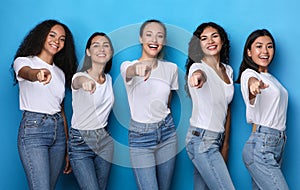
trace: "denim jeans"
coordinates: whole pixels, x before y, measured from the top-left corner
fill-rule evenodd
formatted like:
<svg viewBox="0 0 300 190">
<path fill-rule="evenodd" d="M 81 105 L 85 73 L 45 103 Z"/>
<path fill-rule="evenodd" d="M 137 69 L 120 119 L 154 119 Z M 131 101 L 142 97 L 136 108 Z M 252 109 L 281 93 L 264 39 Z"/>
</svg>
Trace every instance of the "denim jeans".
<svg viewBox="0 0 300 190">
<path fill-rule="evenodd" d="M 24 168 L 29 186 L 31 190 L 53 190 L 55 186 L 63 165 L 66 151 L 66 139 L 65 135 L 63 119 L 61 113 L 57 113 L 53 115 L 32 112 L 24 111 L 22 119 L 20 125 L 18 136 L 18 149 L 22 164 Z"/>
<path fill-rule="evenodd" d="M 95 130 L 78 130 L 70 127 L 68 147 L 68 152 L 72 168 L 77 181 L 81 189 L 82 190 L 105 190 L 107 185 L 108 180 L 114 151 L 114 145 L 112 137 L 108 133 L 104 128 L 99 129 Z"/>
<path fill-rule="evenodd" d="M 252 178 L 252 183 L 253 189 L 274 190 L 285 190 L 289 189 L 285 179 L 282 173 L 281 168 L 282 157 L 286 141 L 286 133 L 278 130 L 267 127 L 261 126 L 257 126 L 256 132 L 252 133 L 245 145 L 243 151 L 243 160 Z"/>
<path fill-rule="evenodd" d="M 176 130 L 171 113 L 165 119 L 157 123 L 145 124 L 147 123 L 141 123 L 131 120 L 129 132 L 129 138 L 130 154 L 131 162 L 135 176 L 138 187 L 141 190 L 159 190 L 166 190 L 170 189 L 173 173 L 175 165 L 175 158 L 177 151 L 177 141 Z"/>
<path fill-rule="evenodd" d="M 231 178 L 226 165 L 222 156 L 220 152 L 220 147 L 222 146 L 224 134 L 202 129 L 196 127 L 190 126 L 186 138 L 186 147 L 188 155 L 194 165 L 195 170 L 194 173 L 194 189 L 216 189 L 220 190 L 222 189 L 227 190 L 231 190 L 235 189 L 232 182 Z"/>
</svg>

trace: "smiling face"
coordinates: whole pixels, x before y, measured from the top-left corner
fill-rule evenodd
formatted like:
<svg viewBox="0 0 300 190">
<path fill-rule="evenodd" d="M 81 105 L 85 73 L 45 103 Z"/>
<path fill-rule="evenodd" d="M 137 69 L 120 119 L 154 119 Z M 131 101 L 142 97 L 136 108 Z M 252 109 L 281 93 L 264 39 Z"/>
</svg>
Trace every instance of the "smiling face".
<svg viewBox="0 0 300 190">
<path fill-rule="evenodd" d="M 140 42 L 142 45 L 142 57 L 145 58 L 156 58 L 163 47 L 165 43 L 165 36 L 166 36 L 164 27 L 160 24 L 155 22 L 151 22 L 147 24 L 143 30 L 142 34 L 140 37 Z"/>
<path fill-rule="evenodd" d="M 112 48 L 110 43 L 108 39 L 104 36 L 97 35 L 99 36 L 96 36 L 92 39 L 90 47 L 86 50 L 87 55 L 91 57 L 92 62 L 95 63 L 105 64 L 111 59 L 112 55 Z"/>
<path fill-rule="evenodd" d="M 272 39 L 268 36 L 260 36 L 252 43 L 251 48 L 252 49 L 248 49 L 247 52 L 248 56 L 252 59 L 254 63 L 258 65 L 258 70 L 261 72 L 267 72 L 268 70 L 268 66 L 271 62 L 273 58 L 274 54 L 274 48 Z"/>
<path fill-rule="evenodd" d="M 46 38 L 41 54 L 51 56 L 53 56 L 60 51 L 64 47 L 66 36 L 64 28 L 60 25 L 54 25 L 51 29 L 49 33 Z"/>
<path fill-rule="evenodd" d="M 200 36 L 200 45 L 205 57 L 210 56 L 220 56 L 220 53 L 222 48 L 223 42 L 222 42 L 220 34 L 219 35 L 218 30 L 210 26 L 209 26 L 205 28 Z"/>
</svg>

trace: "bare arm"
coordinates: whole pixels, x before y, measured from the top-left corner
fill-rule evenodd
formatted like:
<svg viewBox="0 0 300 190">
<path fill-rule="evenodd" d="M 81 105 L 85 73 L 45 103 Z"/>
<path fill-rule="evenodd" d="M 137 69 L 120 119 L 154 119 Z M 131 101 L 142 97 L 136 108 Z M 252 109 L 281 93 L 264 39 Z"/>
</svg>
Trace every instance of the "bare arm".
<svg viewBox="0 0 300 190">
<path fill-rule="evenodd" d="M 204 71 L 200 70 L 196 70 L 195 73 L 194 71 L 188 81 L 190 86 L 193 87 L 198 88 L 202 88 L 203 84 L 207 81 L 207 77 Z"/>
<path fill-rule="evenodd" d="M 261 94 L 261 90 L 262 90 L 269 87 L 269 85 L 264 83 L 263 81 L 258 79 L 254 77 L 250 77 L 252 78 L 249 78 L 248 82 L 249 94 L 249 98 L 250 104 L 252 104 L 253 105 L 257 94 Z"/>
<path fill-rule="evenodd" d="M 69 159 L 68 154 L 68 129 L 67 120 L 65 114 L 64 107 L 64 103 L 62 103 L 61 106 L 62 107 L 61 111 L 64 123 L 64 129 L 66 137 L 66 145 L 65 160 L 66 164 L 63 172 L 64 174 L 68 174 L 72 172 L 72 170 Z"/>
<path fill-rule="evenodd" d="M 221 153 L 226 164 L 228 160 L 229 145 L 230 137 L 231 118 L 231 109 L 229 104 L 227 111 L 225 126 L 224 125 L 225 129 L 225 134 L 223 144 L 221 149 Z"/>
<path fill-rule="evenodd" d="M 72 87 L 77 90 L 81 88 L 82 88 L 86 91 L 89 91 L 91 94 L 95 92 L 96 88 L 96 84 L 95 81 L 87 77 L 83 76 L 79 76 L 75 78 L 72 83 Z"/>
<path fill-rule="evenodd" d="M 28 66 L 25 66 L 21 68 L 18 73 L 18 76 L 26 80 L 33 82 L 38 81 L 44 84 L 48 84 L 52 78 L 51 73 L 48 69 L 43 68 L 39 69 L 33 69 Z"/>
</svg>

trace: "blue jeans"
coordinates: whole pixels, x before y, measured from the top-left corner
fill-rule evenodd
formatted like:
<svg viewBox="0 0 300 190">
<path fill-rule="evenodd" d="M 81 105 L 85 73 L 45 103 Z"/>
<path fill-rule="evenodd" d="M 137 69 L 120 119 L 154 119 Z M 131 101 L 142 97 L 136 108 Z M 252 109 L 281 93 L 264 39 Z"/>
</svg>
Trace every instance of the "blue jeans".
<svg viewBox="0 0 300 190">
<path fill-rule="evenodd" d="M 186 147 L 188 155 L 194 165 L 195 170 L 194 173 L 194 189 L 215 189 L 222 190 L 220 189 L 229 190 L 233 190 L 235 189 L 226 165 L 222 156 L 220 152 L 220 147 L 222 146 L 224 134 L 202 129 L 196 127 L 190 126 L 186 138 Z"/>
<path fill-rule="evenodd" d="M 103 128 L 95 130 L 78 130 L 70 127 L 68 147 L 68 152 L 72 168 L 77 181 L 81 189 L 82 190 L 102 190 L 106 189 L 107 184 L 109 176 L 114 150 L 114 145 L 113 140 L 106 130 Z"/>
<path fill-rule="evenodd" d="M 157 123 L 145 124 L 147 123 L 141 123 L 131 120 L 129 132 L 129 138 L 130 154 L 131 162 L 135 176 L 138 187 L 141 190 L 159 190 L 166 190 L 170 189 L 173 173 L 175 165 L 175 158 L 177 151 L 177 141 L 176 130 L 171 113 L 165 119 Z"/>
<path fill-rule="evenodd" d="M 19 153 L 26 175 L 27 179 L 30 189 L 35 190 L 52 190 L 54 189 L 59 175 L 62 169 L 62 164 L 63 166 L 66 150 L 66 139 L 65 135 L 63 119 L 61 113 L 57 113 L 53 115 L 32 112 L 24 111 L 22 119 L 20 125 L 18 136 L 18 147 Z"/>
<path fill-rule="evenodd" d="M 286 133 L 278 130 L 267 127 L 261 126 L 257 126 L 256 132 L 252 133 L 245 145 L 243 151 L 243 160 L 252 178 L 252 183 L 253 189 L 274 190 L 285 190 L 289 189 L 285 179 L 282 173 L 281 168 L 282 156 L 284 151 L 284 147 L 286 142 Z"/>
</svg>

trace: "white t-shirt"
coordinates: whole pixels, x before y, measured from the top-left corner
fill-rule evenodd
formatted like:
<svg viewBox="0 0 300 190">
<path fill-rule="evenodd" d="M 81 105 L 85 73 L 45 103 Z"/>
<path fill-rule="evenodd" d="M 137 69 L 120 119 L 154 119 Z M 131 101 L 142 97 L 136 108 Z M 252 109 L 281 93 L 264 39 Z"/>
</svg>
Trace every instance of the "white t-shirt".
<svg viewBox="0 0 300 190">
<path fill-rule="evenodd" d="M 190 119 L 190 125 L 196 127 L 216 132 L 223 132 L 226 130 L 224 128 L 228 106 L 232 100 L 234 92 L 233 79 L 233 70 L 229 65 L 223 64 L 226 68 L 226 72 L 230 81 L 230 84 L 225 83 L 217 74 L 211 67 L 202 61 L 201 63 L 193 63 L 190 68 L 188 78 L 190 78 L 193 73 L 198 70 L 202 70 L 207 75 L 207 80 L 201 88 L 197 89 L 189 86 L 189 91 L 193 102 L 192 115 Z"/>
<path fill-rule="evenodd" d="M 105 127 L 114 102 L 114 96 L 112 86 L 112 80 L 110 74 L 105 74 L 106 79 L 104 83 L 102 84 L 97 83 L 96 81 L 85 72 L 78 72 L 73 76 L 72 81 L 77 77 L 82 76 L 88 77 L 96 82 L 96 91 L 91 95 L 89 91 L 85 91 L 81 88 L 76 90 L 72 88 L 72 102 L 73 112 L 71 124 L 73 128 L 81 130 L 93 130 Z"/>
<path fill-rule="evenodd" d="M 62 70 L 55 65 L 54 63 L 51 65 L 45 62 L 37 56 L 30 56 L 28 57 L 18 57 L 14 62 L 14 69 L 17 76 L 17 80 L 19 81 L 19 93 L 20 109 L 35 112 L 41 113 L 54 114 L 61 111 L 61 104 L 64 98 L 65 94 L 65 76 Z M 33 69 L 39 69 L 44 68 L 48 69 L 51 73 L 52 77 L 50 83 L 45 85 L 37 81 L 33 82 L 24 79 L 18 76 L 19 69 L 27 66 Z"/>
<path fill-rule="evenodd" d="M 177 65 L 173 63 L 159 60 L 156 68 L 151 71 L 151 74 L 148 80 L 144 81 L 144 77 L 134 77 L 128 82 L 126 82 L 126 71 L 128 67 L 138 62 L 137 60 L 131 62 L 127 61 L 123 62 L 121 66 L 121 73 L 125 83 L 128 98 L 131 114 L 132 120 L 143 123 L 153 123 L 158 122 L 165 118 L 170 112 L 168 105 L 168 101 L 169 95 L 171 90 L 178 90 L 178 72 Z"/>
<path fill-rule="evenodd" d="M 246 69 L 241 76 L 241 89 L 244 101 L 246 105 L 246 114 L 247 122 L 269 127 L 280 130 L 280 131 L 284 131 L 286 127 L 286 117 L 288 101 L 288 93 L 286 89 L 280 84 L 278 80 L 269 73 L 259 73 L 251 69 Z M 261 94 L 258 94 L 256 97 L 253 105 L 250 104 L 249 99 L 249 94 L 248 81 L 250 77 L 254 77 L 258 79 L 263 81 L 264 83 L 269 85 L 269 87 L 261 91 Z"/>
</svg>

